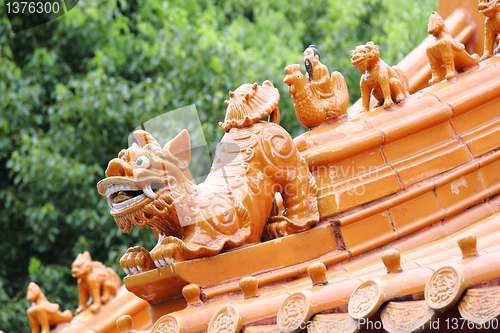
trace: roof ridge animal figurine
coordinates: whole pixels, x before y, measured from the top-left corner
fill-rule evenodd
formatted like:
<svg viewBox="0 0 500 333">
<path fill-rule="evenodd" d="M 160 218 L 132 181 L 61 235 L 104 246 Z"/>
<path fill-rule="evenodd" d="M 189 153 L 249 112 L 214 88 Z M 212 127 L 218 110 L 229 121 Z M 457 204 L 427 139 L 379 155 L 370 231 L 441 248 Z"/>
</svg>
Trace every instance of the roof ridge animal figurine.
<svg viewBox="0 0 500 333">
<path fill-rule="evenodd" d="M 305 128 L 311 128 L 319 125 L 328 118 L 338 118 L 346 114 L 349 101 L 348 89 L 343 75 L 339 72 L 335 71 L 330 75 L 327 67 L 319 61 L 320 57 L 315 45 L 310 45 L 304 52 L 304 56 L 307 72 L 307 79 L 302 75 L 300 65 L 296 64 L 287 66 L 284 71 L 286 75 L 283 82 L 289 86 L 289 93 L 291 94 L 297 119 Z"/>
<path fill-rule="evenodd" d="M 121 230 L 128 233 L 132 225 L 142 227 L 147 226 L 156 230 L 159 235 L 158 243 L 150 253 L 156 267 L 163 267 L 177 261 L 215 255 L 224 249 L 229 249 L 260 242 L 263 233 L 272 237 L 284 236 L 306 230 L 319 221 L 316 183 L 304 159 L 298 151 L 290 135 L 276 123 L 259 121 L 265 116 L 276 114 L 280 92 L 267 80 L 262 86 L 246 84 L 231 92 L 225 120 L 220 126 L 226 133 L 217 147 L 211 171 L 204 182 L 197 186 L 184 175 L 191 161 L 189 133 L 185 130 L 162 148 L 152 135 L 144 131 L 137 131 L 133 133 L 138 143 L 119 153 L 119 157 L 111 160 L 106 171 L 106 178 L 100 181 L 97 186 L 100 194 L 108 198 L 112 214 Z M 142 248 L 130 248 L 120 262 L 128 275 L 150 269 L 155 266 L 145 261 L 146 250 Z M 281 194 L 287 211 L 281 216 L 272 213 L 276 213 L 274 196 L 277 192 Z"/>
<path fill-rule="evenodd" d="M 449 80 L 457 76 L 457 72 L 456 68 L 461 69 L 474 66 L 478 64 L 480 59 L 478 54 L 469 55 L 465 49 L 464 45 L 454 40 L 451 36 L 442 18 L 438 13 L 433 11 L 430 17 L 428 25 L 428 33 L 435 37 L 435 43 L 427 48 L 427 54 L 431 68 L 432 76 L 428 83 L 432 85 L 440 81 L 439 74 L 440 67 L 444 66 L 446 70 L 446 74 L 445 78 Z"/>
<path fill-rule="evenodd" d="M 408 94 L 409 86 L 408 80 L 404 72 L 400 69 L 396 67 L 391 67 L 384 62 L 380 57 L 377 45 L 371 41 L 364 45 L 359 45 L 356 49 L 351 51 L 351 63 L 363 74 L 360 83 L 362 103 L 364 111 L 370 110 L 370 97 L 373 91 L 373 95 L 384 108 L 389 108 L 395 103 L 402 103 Z"/>
<path fill-rule="evenodd" d="M 50 333 L 50 325 L 53 325 L 70 321 L 72 317 L 72 313 L 69 309 L 63 312 L 59 311 L 59 304 L 49 302 L 37 284 L 31 281 L 28 287 L 27 300 L 33 304 L 27 309 L 28 318 L 32 329 L 32 333 L 40 333 L 40 325 L 41 327 L 41 333 Z"/>
<path fill-rule="evenodd" d="M 498 36 L 500 33 L 500 2 L 497 0 L 478 0 L 478 11 L 486 16 L 485 23 L 485 28 L 484 51 L 481 60 L 484 60 L 500 52 L 500 43 L 495 49 L 495 45 L 497 42 Z"/>
<path fill-rule="evenodd" d="M 79 305 L 74 314 L 79 314 L 89 307 L 92 312 L 96 313 L 100 310 L 101 306 L 109 301 L 112 296 L 116 294 L 117 290 L 121 285 L 121 279 L 112 268 L 107 267 L 97 261 L 92 261 L 91 257 L 88 251 L 78 254 L 78 255 L 72 264 L 72 276 L 78 279 L 79 299 Z M 88 304 L 88 296 L 89 292 L 92 298 L 90 306 Z"/>
</svg>

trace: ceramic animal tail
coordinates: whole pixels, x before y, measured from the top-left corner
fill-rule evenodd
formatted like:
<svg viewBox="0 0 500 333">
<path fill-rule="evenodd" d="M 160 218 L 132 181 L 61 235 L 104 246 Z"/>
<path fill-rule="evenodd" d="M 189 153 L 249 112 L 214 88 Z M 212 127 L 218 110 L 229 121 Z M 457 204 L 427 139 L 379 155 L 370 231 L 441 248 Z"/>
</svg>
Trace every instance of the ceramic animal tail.
<svg viewBox="0 0 500 333">
<path fill-rule="evenodd" d="M 72 313 L 69 309 L 63 312 L 59 311 L 59 305 L 54 303 L 50 303 L 42 292 L 39 286 L 35 283 L 31 282 L 28 287 L 27 300 L 33 304 L 27 310 L 28 318 L 32 329 L 32 333 L 40 333 L 40 325 L 41 327 L 41 333 L 50 333 L 50 325 L 54 325 L 60 323 L 70 321 L 72 317 Z"/>
<path fill-rule="evenodd" d="M 384 108 L 388 108 L 392 106 L 394 102 L 399 103 L 403 102 L 408 93 L 409 87 L 408 79 L 403 71 L 396 67 L 391 67 L 384 62 L 380 57 L 377 45 L 370 41 L 365 45 L 358 46 L 355 50 L 351 51 L 352 56 L 351 63 L 363 74 L 360 83 L 362 102 L 364 111 L 369 111 L 370 99 L 372 91 L 374 96 Z"/>
<path fill-rule="evenodd" d="M 347 86 L 344 78 L 340 72 L 333 72 L 331 75 L 331 81 L 334 88 L 334 92 L 332 96 L 324 99 L 316 97 L 311 91 L 309 84 L 301 72 L 301 66 L 297 64 L 286 66 L 285 71 L 286 75 L 283 82 L 289 86 L 289 91 L 292 96 L 296 115 L 298 120 L 304 127 L 309 128 L 317 126 L 328 118 L 337 118 L 345 114 L 349 103 L 349 96 Z"/>
<path fill-rule="evenodd" d="M 429 81 L 429 84 L 432 85 L 440 81 L 439 76 L 439 71 L 440 67 L 444 66 L 446 70 L 446 74 L 445 78 L 448 80 L 454 78 L 457 74 L 456 69 L 461 69 L 477 65 L 480 60 L 478 54 L 469 55 L 465 49 L 464 45 L 455 41 L 451 36 L 443 20 L 439 14 L 433 11 L 429 20 L 428 29 L 428 33 L 432 35 L 436 38 L 435 43 L 427 48 L 427 54 L 430 64 L 432 73 L 432 77 Z"/>
<path fill-rule="evenodd" d="M 500 51 L 500 43 L 495 50 L 494 48 L 497 38 L 500 33 L 500 2 L 497 0 L 478 0 L 478 11 L 486 16 L 485 23 L 485 29 L 484 52 L 480 60 L 484 60 L 496 54 Z"/>
</svg>

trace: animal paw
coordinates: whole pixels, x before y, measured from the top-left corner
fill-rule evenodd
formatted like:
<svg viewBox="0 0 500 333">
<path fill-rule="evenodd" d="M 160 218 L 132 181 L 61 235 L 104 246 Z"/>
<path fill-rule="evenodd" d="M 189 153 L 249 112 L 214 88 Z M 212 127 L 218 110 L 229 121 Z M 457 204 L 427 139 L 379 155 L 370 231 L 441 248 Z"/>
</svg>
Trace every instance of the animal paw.
<svg viewBox="0 0 500 333">
<path fill-rule="evenodd" d="M 127 251 L 120 259 L 120 264 L 123 269 L 127 275 L 131 275 L 145 271 L 147 271 L 157 268 L 152 260 L 148 251 L 142 247 L 130 247 Z"/>
<path fill-rule="evenodd" d="M 454 78 L 455 78 L 457 73 L 455 72 L 451 72 L 453 73 L 447 73 L 445 77 L 445 79 L 450 80 Z"/>
<path fill-rule="evenodd" d="M 174 262 L 174 258 L 175 254 L 179 251 L 179 246 L 176 244 L 171 242 L 170 243 L 171 239 L 167 237 L 160 240 L 160 241 L 151 252 L 151 257 L 156 267 L 161 268 L 170 265 Z"/>
<path fill-rule="evenodd" d="M 266 230 L 268 234 L 272 238 L 276 238 L 283 237 L 296 232 L 293 229 L 293 223 L 287 218 L 283 216 L 275 216 L 269 218 L 270 223 L 266 226 Z"/>
<path fill-rule="evenodd" d="M 75 310 L 75 314 L 78 314 L 82 312 L 86 309 L 86 307 L 80 306 Z"/>
<path fill-rule="evenodd" d="M 486 60 L 487 59 L 491 57 L 492 55 L 491 53 L 487 52 L 485 53 L 484 53 L 482 57 L 481 56 L 480 61 Z"/>
<path fill-rule="evenodd" d="M 439 77 L 435 76 L 434 76 L 428 81 L 429 85 L 433 85 L 439 82 Z"/>
<path fill-rule="evenodd" d="M 94 314 L 100 311 L 100 305 L 98 304 L 93 304 L 89 307 L 90 309 Z"/>
<path fill-rule="evenodd" d="M 385 104 L 383 105 L 385 109 L 392 107 L 393 103 L 393 101 L 391 100 L 387 100 L 383 103 Z"/>
</svg>

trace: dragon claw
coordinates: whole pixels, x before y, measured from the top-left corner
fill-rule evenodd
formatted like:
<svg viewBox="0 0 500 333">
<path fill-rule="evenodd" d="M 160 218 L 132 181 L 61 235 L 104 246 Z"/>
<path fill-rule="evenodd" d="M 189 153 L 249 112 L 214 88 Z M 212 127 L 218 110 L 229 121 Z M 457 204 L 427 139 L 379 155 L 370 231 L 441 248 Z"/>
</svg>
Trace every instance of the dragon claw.
<svg viewBox="0 0 500 333">
<path fill-rule="evenodd" d="M 174 262 L 174 258 L 175 254 L 179 251 L 179 246 L 174 243 L 168 243 L 168 239 L 163 239 L 151 252 L 151 256 L 154 261 L 155 265 L 160 268 L 170 265 Z"/>
<path fill-rule="evenodd" d="M 146 271 L 152 270 L 156 267 L 150 256 L 148 251 L 141 247 L 130 247 L 127 251 L 120 259 L 120 264 L 123 269 L 127 275 L 131 275 Z"/>
</svg>

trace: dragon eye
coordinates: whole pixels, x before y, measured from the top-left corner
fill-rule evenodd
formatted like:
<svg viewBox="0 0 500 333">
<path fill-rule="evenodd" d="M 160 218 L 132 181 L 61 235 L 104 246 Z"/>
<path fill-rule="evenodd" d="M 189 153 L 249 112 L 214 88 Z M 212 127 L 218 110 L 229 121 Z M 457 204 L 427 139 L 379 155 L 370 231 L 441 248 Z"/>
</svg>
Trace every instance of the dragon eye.
<svg viewBox="0 0 500 333">
<path fill-rule="evenodd" d="M 141 157 L 137 158 L 136 163 L 137 167 L 146 168 L 146 169 L 150 167 L 150 161 L 147 157 L 143 156 L 139 156 Z"/>
</svg>

